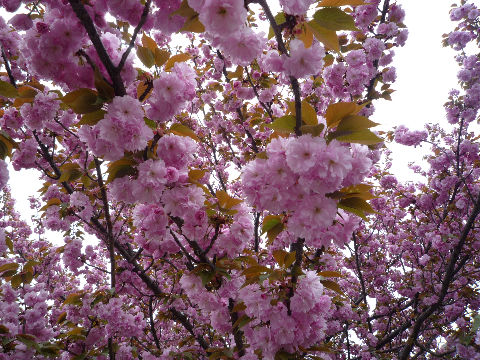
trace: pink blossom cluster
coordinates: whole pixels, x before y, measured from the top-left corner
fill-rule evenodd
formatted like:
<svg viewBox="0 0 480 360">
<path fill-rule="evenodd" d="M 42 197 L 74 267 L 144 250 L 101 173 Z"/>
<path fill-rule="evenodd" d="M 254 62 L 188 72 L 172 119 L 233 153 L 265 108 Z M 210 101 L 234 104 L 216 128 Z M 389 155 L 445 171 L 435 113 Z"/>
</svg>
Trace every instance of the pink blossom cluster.
<svg viewBox="0 0 480 360">
<path fill-rule="evenodd" d="M 23 168 L 25 169 L 32 168 L 35 166 L 36 157 L 38 144 L 34 138 L 29 138 L 19 144 L 19 148 L 12 157 L 12 164 L 15 170 L 19 170 Z"/>
<path fill-rule="evenodd" d="M 458 7 L 454 8 L 450 13 L 450 19 L 453 21 L 458 21 L 464 19 L 462 18 L 467 18 L 473 21 L 476 17 L 480 16 L 480 9 L 476 8 L 474 4 L 470 4 L 468 3 Z"/>
<path fill-rule="evenodd" d="M 79 271 L 77 270 L 84 265 L 82 261 L 82 239 L 73 239 L 69 237 L 65 237 L 65 244 L 63 254 L 63 261 L 66 267 L 71 270 L 74 274 L 78 275 Z"/>
<path fill-rule="evenodd" d="M 189 101 L 192 101 L 195 96 L 196 82 L 196 76 L 194 71 L 191 67 L 184 63 L 176 63 L 171 72 L 163 72 L 153 83 L 153 91 L 148 100 L 150 106 L 146 111 L 149 118 L 156 121 L 165 122 L 172 119 L 174 115 L 178 114 L 186 106 Z"/>
<path fill-rule="evenodd" d="M 238 298 L 246 304 L 245 314 L 253 320 L 243 328 L 244 334 L 252 348 L 251 353 L 256 349 L 261 349 L 264 357 L 272 360 L 277 352 L 282 349 L 292 353 L 297 351 L 300 347 L 306 349 L 324 339 L 328 325 L 327 320 L 331 314 L 331 297 L 324 294 L 322 285 L 319 276 L 313 271 L 307 271 L 304 275 L 299 277 L 295 293 L 290 299 L 288 306 L 283 302 L 275 299 L 275 293 L 270 292 L 256 284 L 246 286 L 239 290 Z M 268 284 L 264 283 L 264 287 L 269 288 Z"/>
<path fill-rule="evenodd" d="M 99 303 L 95 311 L 96 315 L 105 322 L 105 336 L 108 337 L 114 335 L 114 334 L 121 337 L 130 338 L 133 336 L 142 336 L 146 324 L 142 314 L 138 306 L 125 305 L 130 303 L 129 302 L 126 297 L 120 295 L 120 296 L 109 299 L 108 303 Z"/>
<path fill-rule="evenodd" d="M 322 72 L 324 63 L 325 49 L 316 41 L 313 42 L 312 46 L 306 48 L 303 42 L 297 39 L 291 40 L 289 45 L 290 51 L 288 55 L 284 54 L 280 56 L 277 51 L 271 50 L 262 55 L 259 59 L 259 64 L 262 70 L 267 72 L 271 71 L 276 72 L 282 72 L 288 76 L 292 76 L 299 79 L 301 78 L 305 78 L 311 75 L 316 75 Z M 274 90 L 270 89 L 270 93 Z"/>
<path fill-rule="evenodd" d="M 70 205 L 75 208 L 75 213 L 80 217 L 84 219 L 90 219 L 93 214 L 93 207 L 87 195 L 81 192 L 74 192 L 74 193 L 70 195 Z"/>
<path fill-rule="evenodd" d="M 34 336 L 40 341 L 45 341 L 50 339 L 55 333 L 52 328 L 48 325 L 48 307 L 47 303 L 48 295 L 47 291 L 43 288 L 43 284 L 39 284 L 35 286 L 26 285 L 22 290 L 17 290 L 11 287 L 9 283 L 3 283 L 0 288 L 2 292 L 2 297 L 0 303 L 0 317 L 2 320 L 2 325 L 6 327 L 9 332 L 9 336 L 13 336 L 26 333 Z M 19 346 L 17 350 L 20 355 L 28 356 L 32 353 L 25 347 Z M 18 297 L 22 298 L 23 305 L 21 308 L 17 302 Z M 22 313 L 23 322 L 19 322 L 19 316 Z M 25 355 L 24 351 L 28 352 Z"/>
<path fill-rule="evenodd" d="M 237 312 L 238 317 L 245 315 L 252 320 L 241 328 L 250 346 L 242 359 L 257 359 L 254 350 L 261 350 L 264 359 L 273 359 L 278 350 L 293 352 L 301 347 L 305 349 L 320 342 L 324 339 L 328 326 L 327 319 L 332 315 L 332 308 L 331 297 L 325 294 L 319 276 L 313 271 L 308 271 L 303 275 L 299 277 L 294 294 L 287 302 L 278 291 L 278 287 L 270 285 L 267 280 L 262 285 L 254 284 L 243 286 L 244 278 L 235 276 L 229 280 L 225 280 L 216 293 L 208 292 L 203 285 L 201 279 L 194 274 L 184 274 L 180 280 L 180 285 L 190 300 L 195 302 L 202 315 L 210 319 L 212 327 L 221 333 L 232 331 L 229 310 L 229 298 L 237 303 L 244 303 L 247 309 Z"/>
<path fill-rule="evenodd" d="M 86 143 L 94 155 L 102 157 L 108 160 L 117 160 L 123 157 L 125 151 L 131 152 L 145 148 L 148 140 L 153 136 L 152 131 L 145 123 L 143 109 L 139 101 L 127 95 L 122 97 L 115 97 L 108 106 L 107 111 L 103 119 L 93 126 L 83 125 L 79 132 L 80 139 Z"/>
<path fill-rule="evenodd" d="M 358 182 L 367 174 L 372 161 L 367 157 L 354 157 L 350 149 L 334 140 L 327 144 L 322 137 L 313 137 L 309 134 L 294 138 L 276 138 L 267 147 L 268 159 L 257 159 L 247 164 L 242 175 L 243 192 L 250 203 L 260 210 L 267 210 L 274 213 L 290 212 L 288 220 L 288 229 L 294 236 L 304 238 L 309 243 L 315 242 L 316 234 L 321 233 L 332 224 L 337 212 L 337 204 L 335 200 L 327 196 L 327 194 Z"/>
<path fill-rule="evenodd" d="M 21 46 L 22 61 L 28 68 L 29 72 L 40 77 L 48 77 L 54 81 L 72 86 L 78 85 L 78 81 L 83 84 L 82 77 L 93 80 L 93 76 L 87 76 L 86 73 L 91 74 L 91 70 L 86 67 L 82 67 L 78 66 L 78 59 L 73 55 L 83 46 L 85 31 L 71 11 L 68 13 L 59 9 L 52 9 L 51 11 L 47 11 L 42 23 L 48 25 L 48 31 L 42 30 L 40 32 L 36 26 L 32 27 L 27 31 Z"/>
<path fill-rule="evenodd" d="M 244 3 L 240 0 L 229 0 L 225 1 L 215 0 L 189 0 L 188 3 L 193 9 L 199 13 L 199 19 L 205 26 L 207 36 L 215 47 L 221 48 L 234 63 L 242 66 L 246 66 L 257 57 L 261 55 L 263 49 L 266 43 L 265 34 L 262 32 L 257 33 L 245 24 L 247 17 L 247 12 Z"/>
<path fill-rule="evenodd" d="M 395 133 L 395 141 L 401 144 L 409 146 L 418 146 L 422 142 L 427 139 L 427 131 L 414 131 L 408 130 L 405 126 L 401 125 L 396 128 Z"/>
<path fill-rule="evenodd" d="M 316 1 L 313 0 L 280 0 L 280 4 L 285 12 L 286 13 L 292 15 L 304 15 L 312 4 Z"/>
<path fill-rule="evenodd" d="M 13 12 L 17 11 L 20 6 L 22 1 L 20 0 L 2 0 L 0 4 L 1 4 L 1 6 L 5 8 L 5 10 L 9 12 Z"/>
<path fill-rule="evenodd" d="M 196 143 L 191 138 L 169 134 L 161 137 L 157 144 L 157 159 L 150 159 L 140 163 L 137 167 L 138 175 L 135 180 L 127 176 L 113 180 L 110 190 L 111 194 L 120 201 L 124 201 L 130 203 L 138 202 L 145 203 L 157 203 L 162 197 L 163 192 L 166 188 L 175 188 L 177 193 L 186 192 L 183 194 L 189 198 L 187 194 L 190 190 L 188 187 L 183 188 L 182 185 L 186 185 L 188 178 L 188 166 L 193 159 L 193 155 L 197 147 Z M 172 201 L 181 203 L 182 195 L 177 196 L 181 196 L 175 200 L 175 196 L 170 197 Z M 198 198 L 192 195 L 189 199 Z M 176 209 L 174 204 L 171 209 Z M 191 190 L 197 193 L 199 190 Z M 203 204 L 203 199 L 199 202 Z M 178 184 L 178 188 L 174 187 Z"/>
<path fill-rule="evenodd" d="M 41 130 L 46 127 L 50 128 L 49 124 L 53 123 L 59 109 L 60 102 L 55 99 L 59 96 L 55 93 L 38 93 L 35 97 L 33 104 L 25 103 L 20 109 L 20 113 L 29 129 L 34 130 Z"/>
<path fill-rule="evenodd" d="M 380 1 L 381 0 L 374 0 L 370 4 L 358 6 L 355 9 L 355 23 L 358 28 L 364 29 L 368 27 L 377 16 L 378 12 L 377 7 Z"/>
<path fill-rule="evenodd" d="M 474 35 L 469 32 L 465 31 L 457 31 L 449 34 L 448 39 L 448 44 L 454 48 L 456 50 L 458 50 L 464 48 L 470 41 L 475 39 Z"/>
<path fill-rule="evenodd" d="M 168 218 L 162 206 L 151 204 L 146 205 L 140 204 L 136 206 L 134 213 L 134 225 L 137 229 L 137 234 L 135 237 L 135 242 L 137 243 L 147 252 L 154 255 L 157 259 L 166 253 L 174 253 L 178 251 L 179 247 L 174 241 L 171 235 L 167 233 Z"/>
<path fill-rule="evenodd" d="M 297 39 L 295 39 L 290 42 L 290 53 L 288 57 L 284 55 L 283 67 L 286 74 L 298 78 L 302 78 L 320 73 L 323 67 L 323 59 L 325 55 L 325 50 L 318 42 L 314 42 L 310 48 L 306 48 L 303 42 Z"/>
<path fill-rule="evenodd" d="M 151 15 L 153 15 L 149 20 L 154 21 L 154 28 L 158 29 L 162 34 L 166 35 L 170 35 L 176 32 L 181 29 L 185 22 L 185 18 L 177 14 L 171 14 L 175 11 L 178 10 L 181 4 L 181 0 L 155 0 L 154 2 L 158 9 Z"/>
<path fill-rule="evenodd" d="M 233 217 L 233 222 L 231 226 L 222 231 L 213 247 L 212 252 L 221 255 L 226 255 L 232 258 L 240 254 L 252 244 L 253 240 L 254 225 L 251 213 L 251 208 L 242 203 L 232 208 L 236 211 Z"/>
</svg>

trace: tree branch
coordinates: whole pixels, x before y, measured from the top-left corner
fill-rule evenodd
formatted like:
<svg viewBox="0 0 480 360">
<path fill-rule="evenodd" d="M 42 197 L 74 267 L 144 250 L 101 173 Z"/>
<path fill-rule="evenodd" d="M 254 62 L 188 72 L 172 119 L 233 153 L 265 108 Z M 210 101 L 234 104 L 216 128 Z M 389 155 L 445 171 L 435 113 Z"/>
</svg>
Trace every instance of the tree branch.
<svg viewBox="0 0 480 360">
<path fill-rule="evenodd" d="M 148 16 L 151 3 L 152 0 L 147 0 L 142 14 L 139 22 L 137 26 L 135 27 L 131 40 L 127 49 L 122 55 L 121 59 L 117 67 L 116 66 L 116 71 L 120 72 L 123 68 L 127 58 L 133 47 L 135 43 L 135 41 L 139 32 L 145 23 L 146 21 Z"/>
<path fill-rule="evenodd" d="M 120 72 L 114 65 L 103 44 L 93 22 L 85 8 L 81 0 L 68 0 L 73 10 L 89 35 L 89 37 L 93 44 L 99 57 L 106 69 L 111 79 L 116 96 L 122 96 L 126 95 L 126 90 L 121 77 Z"/>
</svg>

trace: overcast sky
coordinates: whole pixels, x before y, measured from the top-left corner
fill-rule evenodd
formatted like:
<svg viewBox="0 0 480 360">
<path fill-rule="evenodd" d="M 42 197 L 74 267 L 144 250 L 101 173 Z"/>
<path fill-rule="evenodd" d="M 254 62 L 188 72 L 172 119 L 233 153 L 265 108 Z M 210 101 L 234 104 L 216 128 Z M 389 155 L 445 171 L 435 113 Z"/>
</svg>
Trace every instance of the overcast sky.
<svg viewBox="0 0 480 360">
<path fill-rule="evenodd" d="M 454 25 L 449 18 L 449 11 L 453 0 L 400 0 L 399 2 L 406 11 L 405 23 L 409 31 L 409 37 L 405 46 L 397 50 L 393 63 L 397 71 L 397 81 L 391 87 L 397 91 L 392 96 L 392 101 L 379 101 L 375 102 L 376 113 L 372 116 L 372 120 L 382 124 L 382 130 L 390 130 L 393 126 L 404 125 L 415 130 L 421 130 L 424 123 L 446 123 L 443 105 L 447 100 L 449 90 L 456 87 L 457 83 L 456 75 L 459 69 L 454 59 L 455 52 L 449 48 L 442 48 L 442 35 L 453 30 Z M 412 172 L 407 167 L 408 162 L 421 160 L 423 150 L 399 145 L 392 146 L 394 160 L 392 170 L 402 180 L 416 180 Z"/>
</svg>

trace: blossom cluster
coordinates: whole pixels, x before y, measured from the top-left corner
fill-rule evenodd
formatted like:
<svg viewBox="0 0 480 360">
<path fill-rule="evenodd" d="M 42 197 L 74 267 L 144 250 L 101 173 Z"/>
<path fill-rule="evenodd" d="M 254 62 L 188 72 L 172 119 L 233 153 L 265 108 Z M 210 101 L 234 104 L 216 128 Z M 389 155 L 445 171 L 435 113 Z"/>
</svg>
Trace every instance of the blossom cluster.
<svg viewBox="0 0 480 360">
<path fill-rule="evenodd" d="M 96 156 L 100 156 L 108 160 L 117 160 L 123 157 L 125 151 L 131 152 L 145 148 L 148 140 L 152 137 L 152 131 L 145 123 L 143 109 L 139 101 L 129 96 L 115 97 L 108 106 L 107 112 L 102 120 L 99 121 L 95 126 L 83 125 L 79 133 L 81 141 L 84 141 Z"/>
<path fill-rule="evenodd" d="M 303 275 L 299 277 L 294 295 L 287 301 L 275 288 L 266 281 L 262 285 L 254 284 L 242 286 L 245 277 L 235 277 L 223 283 L 216 293 L 207 292 L 199 277 L 193 274 L 186 274 L 182 276 L 180 283 L 187 296 L 198 305 L 202 315 L 210 318 L 213 328 L 222 333 L 231 331 L 231 326 L 229 310 L 229 297 L 236 303 L 242 303 L 246 306 L 245 310 L 239 311 L 236 316 L 240 317 L 245 315 L 251 320 L 242 329 L 251 347 L 247 351 L 242 359 L 255 359 L 254 350 L 261 350 L 265 359 L 273 359 L 279 350 L 293 352 L 301 348 L 305 349 L 316 344 L 324 338 L 328 327 L 327 320 L 332 312 L 331 297 L 324 293 L 324 288 L 317 274 L 313 271 L 308 271 Z"/>
<path fill-rule="evenodd" d="M 337 201 L 327 195 L 341 188 L 359 183 L 368 172 L 372 162 L 367 156 L 363 156 L 334 140 L 327 144 L 323 137 L 313 137 L 309 134 L 294 138 L 276 138 L 266 148 L 268 159 L 257 159 L 247 164 L 242 175 L 243 192 L 250 203 L 259 210 L 267 210 L 274 213 L 288 212 L 288 231 L 295 236 L 304 238 L 308 244 L 316 245 L 317 234 L 324 232 L 332 224 L 337 212 Z"/>
</svg>

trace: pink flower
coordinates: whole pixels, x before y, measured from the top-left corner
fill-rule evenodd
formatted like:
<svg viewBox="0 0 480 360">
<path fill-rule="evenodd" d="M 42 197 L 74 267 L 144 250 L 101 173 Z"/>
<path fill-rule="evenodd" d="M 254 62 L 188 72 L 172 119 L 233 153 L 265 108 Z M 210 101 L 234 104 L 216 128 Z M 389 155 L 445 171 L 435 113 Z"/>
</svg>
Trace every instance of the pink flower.
<svg viewBox="0 0 480 360">
<path fill-rule="evenodd" d="M 292 15 L 302 15 L 306 13 L 311 4 L 315 3 L 315 0 L 280 0 L 280 3 L 286 13 Z"/>
<path fill-rule="evenodd" d="M 204 6 L 200 8 L 199 19 L 205 27 L 206 31 L 216 35 L 224 36 L 236 32 L 243 26 L 247 16 L 247 12 L 245 8 L 243 0 L 205 0 Z"/>
<path fill-rule="evenodd" d="M 186 167 L 193 159 L 193 155 L 198 147 L 195 141 L 188 137 L 173 135 L 175 134 L 169 134 L 163 136 L 158 142 L 157 153 L 160 158 L 162 158 L 166 165 L 169 166 L 174 167 L 180 170 Z"/>
<path fill-rule="evenodd" d="M 1 3 L 1 4 L 5 9 L 8 12 L 15 12 L 19 8 L 21 4 L 21 0 L 2 0 Z"/>
<path fill-rule="evenodd" d="M 151 129 L 145 124 L 143 112 L 141 105 L 139 101 L 129 96 L 115 97 L 112 102 L 108 107 L 108 111 L 104 118 L 96 126 L 100 131 L 99 135 L 111 143 L 115 144 L 122 149 L 128 151 L 134 151 L 144 149 L 152 135 Z"/>
<path fill-rule="evenodd" d="M 245 66 L 249 64 L 262 53 L 263 48 L 266 42 L 266 40 L 263 33 L 256 33 L 251 29 L 247 27 L 243 27 L 229 37 L 222 37 L 218 39 L 220 43 L 220 47 L 231 57 L 233 62 L 242 66 Z"/>
<path fill-rule="evenodd" d="M 360 49 L 361 50 L 355 50 L 351 51 L 346 55 L 345 59 L 348 65 L 352 66 L 353 67 L 357 67 L 361 65 L 365 64 L 366 60 L 365 52 L 364 51 Z"/>
<path fill-rule="evenodd" d="M 325 149 L 325 141 L 319 137 L 313 137 L 308 134 L 297 138 L 292 138 L 289 142 L 286 148 L 286 160 L 288 165 L 293 172 L 301 174 L 306 172 L 312 168 L 318 160 L 319 156 Z"/>
<path fill-rule="evenodd" d="M 186 101 L 190 101 L 194 99 L 196 94 L 196 77 L 195 73 L 191 67 L 184 63 L 176 63 L 171 73 L 161 73 L 158 79 L 154 80 L 154 89 L 149 99 L 150 107 L 147 111 L 149 118 L 158 121 L 164 122 L 169 120 L 180 111 L 182 110 L 186 103 Z"/>
<path fill-rule="evenodd" d="M 314 308 L 316 304 L 320 299 L 323 294 L 323 286 L 320 281 L 320 277 L 313 271 L 306 271 L 305 276 L 301 276 L 298 280 L 298 284 L 294 295 L 291 299 L 291 306 L 294 311 L 307 313 Z"/>
<path fill-rule="evenodd" d="M 287 75 L 297 78 L 303 78 L 310 75 L 315 75 L 322 71 L 323 63 L 323 59 L 325 55 L 325 50 L 317 41 L 309 48 L 305 48 L 304 44 L 301 40 L 295 39 L 290 42 L 290 57 L 284 57 L 284 67 Z"/>
<path fill-rule="evenodd" d="M 25 14 L 17 14 L 11 18 L 9 22 L 12 26 L 18 30 L 26 30 L 30 29 L 33 25 L 33 22 L 29 15 Z"/>
<path fill-rule="evenodd" d="M 134 184 L 133 193 L 140 202 L 150 203 L 158 201 L 160 198 L 166 182 L 167 181 L 166 176 L 167 172 L 163 160 L 154 160 L 150 159 L 138 165 L 138 179 Z"/>
</svg>

